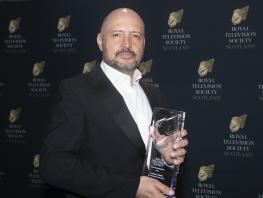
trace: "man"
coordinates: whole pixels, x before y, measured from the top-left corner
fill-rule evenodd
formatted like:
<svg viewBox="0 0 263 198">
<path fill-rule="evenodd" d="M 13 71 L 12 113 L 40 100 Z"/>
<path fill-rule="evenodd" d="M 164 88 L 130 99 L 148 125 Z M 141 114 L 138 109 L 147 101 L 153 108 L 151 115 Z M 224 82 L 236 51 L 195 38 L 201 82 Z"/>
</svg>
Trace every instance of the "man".
<svg viewBox="0 0 263 198">
<path fill-rule="evenodd" d="M 141 176 L 143 165 L 145 158 L 146 147 L 152 113 L 151 108 L 155 106 L 163 106 L 160 93 L 156 88 L 139 83 L 140 73 L 136 68 L 142 59 L 145 44 L 144 31 L 144 23 L 137 13 L 130 9 L 122 8 L 111 12 L 104 20 L 100 32 L 97 37 L 97 42 L 103 56 L 103 61 L 89 73 L 80 75 L 71 79 L 65 80 L 61 83 L 61 98 L 54 112 L 50 128 L 51 132 L 44 144 L 41 156 L 41 176 L 46 182 L 59 187 L 67 191 L 66 197 L 110 198 L 129 198 L 164 197 L 164 194 L 175 194 L 172 190 L 155 179 L 145 176 Z M 174 149 L 169 155 L 170 162 L 177 164 L 182 163 L 186 152 L 184 148 L 187 144 L 187 140 L 182 140 L 174 144 Z M 182 135 L 186 136 L 186 131 L 182 131 Z"/>
</svg>

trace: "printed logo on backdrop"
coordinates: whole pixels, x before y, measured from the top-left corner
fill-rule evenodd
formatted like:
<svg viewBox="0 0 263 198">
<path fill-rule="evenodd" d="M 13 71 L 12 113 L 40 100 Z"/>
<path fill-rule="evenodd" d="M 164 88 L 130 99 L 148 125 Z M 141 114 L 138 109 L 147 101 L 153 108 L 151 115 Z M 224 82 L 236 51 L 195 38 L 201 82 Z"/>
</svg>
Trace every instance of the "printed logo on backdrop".
<svg viewBox="0 0 263 198">
<path fill-rule="evenodd" d="M 0 97 L 4 95 L 3 91 L 4 85 L 4 83 L 0 81 Z"/>
<path fill-rule="evenodd" d="M 0 4 L 2 2 L 28 2 L 33 0 L 0 0 Z"/>
<path fill-rule="evenodd" d="M 28 175 L 29 181 L 29 185 L 34 188 L 39 188 L 48 187 L 46 186 L 45 186 L 43 181 L 40 178 L 40 168 L 39 170 L 40 162 L 40 156 L 39 154 L 35 154 L 33 157 L 32 164 L 32 170 Z"/>
<path fill-rule="evenodd" d="M 26 129 L 24 128 L 20 122 L 22 114 L 22 110 L 19 106 L 18 108 L 11 109 L 8 116 L 9 125 L 4 129 L 5 133 L 5 142 L 8 143 L 21 144 L 25 143 L 26 139 L 26 137 L 25 137 L 27 133 Z"/>
<path fill-rule="evenodd" d="M 142 62 L 139 64 L 138 69 L 142 74 L 143 79 L 142 77 L 141 81 L 145 83 L 150 84 L 156 87 L 159 87 L 159 84 L 154 81 L 152 77 L 145 77 L 148 73 L 150 73 L 152 67 L 153 61 L 154 60 L 150 59 L 149 60 Z"/>
<path fill-rule="evenodd" d="M 217 79 L 213 77 L 212 72 L 214 67 L 215 61 L 214 57 L 210 59 L 201 61 L 198 68 L 197 73 L 199 77 L 197 78 L 196 82 L 192 83 L 192 87 L 193 93 L 192 99 L 195 101 L 219 101 L 221 100 L 221 96 L 220 92 L 222 88 L 222 83 L 217 81 Z"/>
<path fill-rule="evenodd" d="M 215 198 L 222 197 L 222 191 L 216 187 L 216 186 L 213 182 L 214 180 L 212 179 L 214 171 L 215 171 L 215 165 L 213 164 L 209 164 L 211 165 L 204 165 L 199 168 L 199 171 L 197 176 L 198 180 L 197 184 L 196 186 L 192 188 L 192 194 L 194 198 L 212 197 Z"/>
<path fill-rule="evenodd" d="M 233 12 L 231 20 L 228 21 L 232 23 L 231 29 L 226 32 L 225 33 L 225 48 L 228 49 L 252 49 L 256 48 L 256 40 L 257 32 L 253 31 L 251 27 L 246 23 L 248 16 L 249 18 L 250 6 L 248 5 L 245 6 L 240 8 L 235 9 Z"/>
<path fill-rule="evenodd" d="M 32 79 L 31 81 L 27 83 L 28 91 L 28 95 L 31 97 L 41 97 L 43 98 L 48 97 L 51 95 L 49 90 L 51 86 L 51 85 L 43 74 L 46 66 L 46 62 L 44 61 L 40 61 L 42 62 L 37 62 L 33 64 L 32 71 Z"/>
<path fill-rule="evenodd" d="M 86 74 L 92 71 L 92 70 L 95 66 L 97 61 L 96 60 L 92 60 L 94 61 L 84 63 L 83 69 L 82 73 L 85 74 Z"/>
<path fill-rule="evenodd" d="M 53 52 L 76 52 L 76 46 L 77 38 L 74 37 L 70 31 L 71 15 L 67 15 L 58 19 L 57 26 L 57 32 L 55 37 L 53 39 L 52 37 Z"/>
<path fill-rule="evenodd" d="M 23 53 L 27 52 L 26 45 L 27 45 L 27 41 L 22 35 L 20 30 L 22 25 L 23 25 L 22 18 L 20 17 L 16 18 L 9 21 L 9 25 L 7 29 L 8 35 L 6 39 L 4 39 L 4 51 L 7 53 Z"/>
<path fill-rule="evenodd" d="M 224 156 L 229 157 L 245 158 L 249 159 L 253 158 L 254 154 L 253 152 L 255 144 L 255 140 L 249 137 L 248 132 L 245 127 L 246 126 L 247 118 L 247 114 L 241 114 L 243 115 L 233 116 L 230 121 L 228 135 L 223 139 L 224 149 Z"/>
<path fill-rule="evenodd" d="M 169 25 L 168 26 L 164 33 L 161 36 L 161 38 L 163 42 L 163 47 L 162 45 L 163 50 L 176 50 L 174 51 L 188 50 L 190 49 L 191 35 L 191 34 L 186 31 L 182 24 L 184 12 L 184 9 L 179 9 L 181 10 L 173 11 L 169 14 L 167 25 Z"/>
<path fill-rule="evenodd" d="M 0 186 L 3 185 L 4 185 L 4 181 L 5 173 L 1 168 L 0 171 Z"/>
<path fill-rule="evenodd" d="M 258 97 L 259 101 L 263 101 L 263 84 L 258 84 L 258 88 L 259 96 Z"/>
</svg>

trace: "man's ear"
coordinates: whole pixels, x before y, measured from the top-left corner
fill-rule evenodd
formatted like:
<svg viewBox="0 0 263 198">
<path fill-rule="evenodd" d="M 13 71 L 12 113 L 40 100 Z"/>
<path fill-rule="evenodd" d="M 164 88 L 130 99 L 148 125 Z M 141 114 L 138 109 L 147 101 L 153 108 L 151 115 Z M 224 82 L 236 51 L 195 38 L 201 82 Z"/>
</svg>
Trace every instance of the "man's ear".
<svg viewBox="0 0 263 198">
<path fill-rule="evenodd" d="M 97 43 L 100 50 L 101 52 L 102 50 L 102 37 L 103 37 L 102 33 L 98 33 L 97 38 Z"/>
</svg>

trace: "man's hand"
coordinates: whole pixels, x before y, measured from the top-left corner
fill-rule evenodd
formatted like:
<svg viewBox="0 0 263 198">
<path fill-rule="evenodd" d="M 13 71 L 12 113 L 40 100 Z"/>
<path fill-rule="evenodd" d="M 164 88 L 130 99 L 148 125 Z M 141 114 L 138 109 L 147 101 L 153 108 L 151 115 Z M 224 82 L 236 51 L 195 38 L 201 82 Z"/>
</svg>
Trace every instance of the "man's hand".
<svg viewBox="0 0 263 198">
<path fill-rule="evenodd" d="M 185 148 L 188 144 L 188 140 L 183 138 L 187 135 L 187 130 L 181 130 L 183 131 L 178 131 L 173 134 L 174 135 L 167 136 L 158 134 L 154 134 L 156 141 L 156 145 L 158 150 L 167 164 L 170 165 L 178 165 L 184 162 L 184 160 L 186 152 Z M 153 136 L 154 130 L 154 126 L 150 126 L 150 132 Z"/>
<path fill-rule="evenodd" d="M 158 181 L 158 180 L 145 176 L 141 176 L 140 178 L 140 182 L 139 187 L 136 194 L 136 198 L 163 198 L 165 197 L 164 194 L 167 195 L 173 196 L 174 195 L 174 191 L 172 189 Z"/>
</svg>

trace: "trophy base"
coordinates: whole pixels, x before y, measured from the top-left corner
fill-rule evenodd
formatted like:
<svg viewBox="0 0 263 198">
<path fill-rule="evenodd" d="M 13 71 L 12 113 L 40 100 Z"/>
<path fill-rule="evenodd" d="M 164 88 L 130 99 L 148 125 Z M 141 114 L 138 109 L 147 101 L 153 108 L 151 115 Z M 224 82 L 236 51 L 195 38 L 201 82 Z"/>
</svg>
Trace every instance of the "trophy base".
<svg viewBox="0 0 263 198">
<path fill-rule="evenodd" d="M 176 189 L 177 176 L 179 171 L 179 166 L 173 165 L 168 165 L 163 158 L 159 152 L 155 147 L 153 142 L 151 140 L 148 150 L 146 160 L 144 166 L 144 170 L 143 175 L 148 176 L 154 178 L 158 180 L 175 191 Z"/>
</svg>

